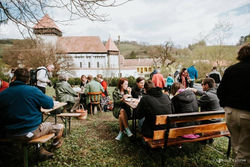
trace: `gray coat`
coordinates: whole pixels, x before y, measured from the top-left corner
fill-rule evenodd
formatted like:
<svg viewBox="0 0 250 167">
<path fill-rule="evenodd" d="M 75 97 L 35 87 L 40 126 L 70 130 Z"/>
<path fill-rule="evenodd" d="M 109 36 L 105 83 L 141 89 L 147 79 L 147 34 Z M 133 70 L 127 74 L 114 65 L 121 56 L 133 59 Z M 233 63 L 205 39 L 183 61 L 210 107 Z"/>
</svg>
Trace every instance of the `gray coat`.
<svg viewBox="0 0 250 167">
<path fill-rule="evenodd" d="M 216 93 L 216 89 L 214 88 L 212 88 L 206 91 L 199 91 L 198 89 L 197 94 L 197 95 L 201 96 L 199 100 L 198 98 L 198 105 L 201 107 L 201 111 L 213 111 L 220 110 L 221 108 L 219 102 L 219 100 Z"/>
</svg>

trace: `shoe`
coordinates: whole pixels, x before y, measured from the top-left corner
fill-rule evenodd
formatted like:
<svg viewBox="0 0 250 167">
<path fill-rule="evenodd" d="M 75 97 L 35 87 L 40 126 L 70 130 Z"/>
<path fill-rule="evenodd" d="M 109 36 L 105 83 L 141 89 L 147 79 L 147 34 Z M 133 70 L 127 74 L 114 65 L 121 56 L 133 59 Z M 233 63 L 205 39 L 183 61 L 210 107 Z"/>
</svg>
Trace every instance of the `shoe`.
<svg viewBox="0 0 250 167">
<path fill-rule="evenodd" d="M 48 151 L 43 148 L 41 148 L 39 152 L 39 155 L 43 157 L 49 158 L 53 157 L 54 153 L 52 153 Z"/>
<path fill-rule="evenodd" d="M 54 143 L 52 143 L 53 148 L 56 148 L 57 149 L 61 147 L 63 143 L 63 140 L 61 138 L 58 142 Z"/>
<path fill-rule="evenodd" d="M 119 141 L 122 139 L 123 135 L 124 134 L 120 131 L 118 135 L 115 139 Z"/>
<path fill-rule="evenodd" d="M 214 139 L 209 139 L 208 142 L 210 144 L 212 144 L 214 141 Z"/>
<path fill-rule="evenodd" d="M 125 128 L 125 131 L 128 137 L 134 136 L 133 135 L 129 128 Z"/>
</svg>

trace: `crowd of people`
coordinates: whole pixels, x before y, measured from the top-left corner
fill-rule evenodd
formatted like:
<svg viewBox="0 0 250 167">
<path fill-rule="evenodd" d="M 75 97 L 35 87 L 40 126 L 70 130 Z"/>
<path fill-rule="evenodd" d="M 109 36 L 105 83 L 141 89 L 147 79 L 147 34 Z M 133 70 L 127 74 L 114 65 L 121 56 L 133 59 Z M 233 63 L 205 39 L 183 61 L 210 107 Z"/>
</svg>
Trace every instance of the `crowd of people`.
<svg viewBox="0 0 250 167">
<path fill-rule="evenodd" d="M 115 139 L 119 141 L 126 135 L 129 137 L 133 136 L 133 131 L 131 131 L 128 124 L 128 120 L 132 119 L 131 107 L 124 100 L 132 97 L 140 100 L 134 111 L 135 118 L 139 120 L 139 128 L 144 136 L 153 138 L 153 134 L 156 115 L 167 114 L 185 113 L 222 110 L 222 106 L 226 113 L 226 122 L 232 138 L 232 145 L 236 158 L 235 165 L 250 164 L 250 151 L 249 147 L 250 135 L 250 108 L 248 101 L 250 93 L 247 87 L 250 83 L 246 78 L 250 71 L 250 45 L 246 45 L 241 48 L 238 53 L 238 63 L 227 68 L 222 78 L 215 66 L 202 80 L 201 84 L 202 90 L 193 87 L 198 76 L 198 72 L 194 64 L 187 68 L 178 69 L 174 75 L 169 74 L 165 80 L 159 69 L 153 71 L 149 80 L 139 76 L 131 89 L 126 78 L 120 78 L 117 86 L 112 93 L 114 106 L 110 108 L 107 107 L 110 102 L 109 93 L 107 89 L 108 85 L 101 74 L 96 75 L 96 79 L 91 75 L 86 76 L 82 74 L 80 86 L 81 93 L 75 91 L 68 82 L 68 76 L 61 74 L 59 76 L 59 82 L 54 85 L 56 95 L 55 100 L 68 103 L 68 109 L 71 113 L 82 103 L 87 109 L 91 99 L 87 96 L 91 92 L 101 92 L 102 106 L 104 110 L 110 109 L 113 113 L 114 117 L 118 119 L 119 125 L 119 132 Z M 28 140 L 36 138 L 42 135 L 54 132 L 56 135 L 52 144 L 54 147 L 59 148 L 62 143 L 61 137 L 64 126 L 60 124 L 54 124 L 47 122 L 42 122 L 42 114 L 40 108 L 53 108 L 54 104 L 53 99 L 45 94 L 46 86 L 50 84 L 49 73 L 54 70 L 54 66 L 51 64 L 46 67 L 39 67 L 37 71 L 37 84 L 35 86 L 29 86 L 30 73 L 28 69 L 24 68 L 20 68 L 16 69 L 10 83 L 4 81 L 0 79 L 0 106 L 1 110 L 0 125 L 0 133 L 1 135 L 21 140 Z M 181 137 L 191 139 L 201 137 L 196 134 L 188 134 Z M 222 120 L 212 120 L 198 122 L 200 124 L 204 124 L 212 122 L 218 122 Z M 41 148 L 41 152 L 47 155 L 51 155 L 51 153 Z M 176 125 L 178 127 L 187 126 L 181 123 Z M 235 86 L 233 81 L 237 81 L 239 86 Z M 197 122 L 190 122 L 189 125 L 197 124 Z"/>
</svg>

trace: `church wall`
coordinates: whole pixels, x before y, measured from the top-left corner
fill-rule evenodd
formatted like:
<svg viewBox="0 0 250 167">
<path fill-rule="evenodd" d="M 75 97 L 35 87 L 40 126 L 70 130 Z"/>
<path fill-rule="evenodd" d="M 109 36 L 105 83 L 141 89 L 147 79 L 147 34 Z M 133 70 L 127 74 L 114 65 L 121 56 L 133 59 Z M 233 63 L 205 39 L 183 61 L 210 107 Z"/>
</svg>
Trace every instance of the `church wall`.
<svg viewBox="0 0 250 167">
<path fill-rule="evenodd" d="M 49 35 L 36 35 L 38 39 L 42 40 L 43 42 L 47 44 L 51 44 L 52 46 L 56 46 L 56 44 L 58 37 L 57 36 L 52 34 L 51 35 L 47 34 Z"/>
</svg>

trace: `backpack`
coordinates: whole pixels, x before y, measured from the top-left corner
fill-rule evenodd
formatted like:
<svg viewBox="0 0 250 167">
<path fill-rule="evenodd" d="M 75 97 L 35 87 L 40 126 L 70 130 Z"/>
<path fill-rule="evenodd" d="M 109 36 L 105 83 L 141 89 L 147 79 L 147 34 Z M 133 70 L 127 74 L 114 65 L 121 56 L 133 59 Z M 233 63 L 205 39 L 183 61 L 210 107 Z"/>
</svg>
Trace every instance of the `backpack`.
<svg viewBox="0 0 250 167">
<path fill-rule="evenodd" d="M 30 85 L 32 86 L 36 86 L 37 84 L 37 72 L 41 70 L 46 70 L 46 74 L 47 72 L 47 70 L 43 68 L 38 68 L 40 69 L 31 69 L 30 72 Z"/>
</svg>

